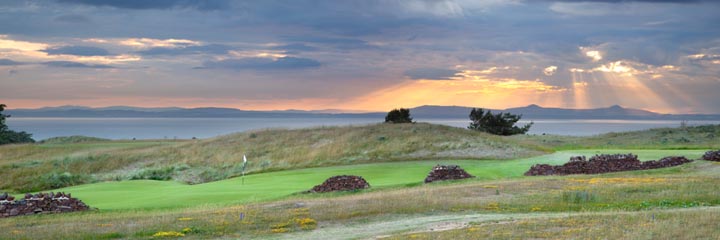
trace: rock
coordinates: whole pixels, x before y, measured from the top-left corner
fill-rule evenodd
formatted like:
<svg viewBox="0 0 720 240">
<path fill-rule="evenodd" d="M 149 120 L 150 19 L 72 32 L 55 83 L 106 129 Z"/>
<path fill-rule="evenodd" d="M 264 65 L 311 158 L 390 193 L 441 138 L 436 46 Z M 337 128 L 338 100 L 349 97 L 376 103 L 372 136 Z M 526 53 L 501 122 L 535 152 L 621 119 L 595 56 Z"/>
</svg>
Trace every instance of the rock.
<svg viewBox="0 0 720 240">
<path fill-rule="evenodd" d="M 370 186 L 368 182 L 363 178 L 359 176 L 345 175 L 338 176 L 334 176 L 329 178 L 321 184 L 314 187 L 307 192 L 324 192 L 341 191 L 345 191 L 361 189 L 369 188 Z"/>
<path fill-rule="evenodd" d="M 18 201 L 14 201 L 14 197 L 8 195 L 4 203 L 0 205 L 0 217 L 8 217 L 46 213 L 54 213 L 80 211 L 90 210 L 90 208 L 81 201 L 71 197 L 69 194 L 61 193 L 39 193 L 34 195 L 26 194 L 24 199 Z"/>
<path fill-rule="evenodd" d="M 709 151 L 704 154 L 702 158 L 703 160 L 712 161 L 719 161 L 720 163 L 720 150 L 716 150 L 718 151 Z"/>
<path fill-rule="evenodd" d="M 10 209 L 9 214 L 9 216 L 17 216 L 19 213 L 20 212 L 19 209 L 15 208 L 11 208 L 13 209 Z"/>
<path fill-rule="evenodd" d="M 428 183 L 436 181 L 452 180 L 470 178 L 474 177 L 458 166 L 456 165 L 436 165 L 430 172 L 423 182 Z"/>
<path fill-rule="evenodd" d="M 618 154 L 610 155 L 604 154 L 591 157 L 589 161 L 586 161 L 584 156 L 580 157 L 571 157 L 569 162 L 559 166 L 553 166 L 546 164 L 537 164 L 531 167 L 524 175 L 527 176 L 550 175 L 585 174 L 596 174 L 613 172 L 652 169 L 676 166 L 693 161 L 681 156 L 676 156 L 666 157 L 656 161 L 650 161 L 642 162 L 638 160 L 636 155 L 630 154 Z"/>
</svg>

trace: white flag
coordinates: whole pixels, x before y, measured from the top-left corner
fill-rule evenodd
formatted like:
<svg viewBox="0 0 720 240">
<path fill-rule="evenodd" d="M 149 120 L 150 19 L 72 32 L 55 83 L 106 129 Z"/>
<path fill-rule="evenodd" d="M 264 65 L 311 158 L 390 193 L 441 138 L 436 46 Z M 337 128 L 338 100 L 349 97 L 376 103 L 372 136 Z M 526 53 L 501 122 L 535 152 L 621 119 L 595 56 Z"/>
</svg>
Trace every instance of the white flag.
<svg viewBox="0 0 720 240">
<path fill-rule="evenodd" d="M 247 160 L 246 156 L 244 154 L 243 156 L 243 163 L 246 164 Z"/>
</svg>

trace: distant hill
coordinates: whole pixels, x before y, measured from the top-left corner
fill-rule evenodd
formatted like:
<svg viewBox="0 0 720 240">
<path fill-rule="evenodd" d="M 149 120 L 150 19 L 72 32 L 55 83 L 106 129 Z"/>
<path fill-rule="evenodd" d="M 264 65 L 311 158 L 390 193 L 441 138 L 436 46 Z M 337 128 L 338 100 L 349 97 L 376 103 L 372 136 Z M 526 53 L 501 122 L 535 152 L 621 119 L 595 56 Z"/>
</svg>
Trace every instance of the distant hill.
<svg viewBox="0 0 720 240">
<path fill-rule="evenodd" d="M 286 110 L 264 111 L 251 111 L 232 108 L 216 108 L 212 107 L 198 108 L 180 108 L 176 107 L 158 108 L 147 108 L 124 106 L 117 106 L 97 108 L 78 106 L 62 106 L 60 107 L 48 107 L 36 109 L 6 109 L 7 113 L 15 117 L 74 117 L 113 118 L 125 117 L 130 118 L 230 118 L 245 117 L 268 118 L 286 117 L 309 118 L 384 118 L 385 112 L 364 112 L 333 109 L 323 110 Z M 511 108 L 502 110 L 490 109 L 490 111 L 496 112 L 501 111 L 516 114 L 522 114 L 524 119 L 634 119 L 657 120 L 720 120 L 720 114 L 662 114 L 644 110 L 628 108 L 615 105 L 606 108 L 582 109 L 546 108 L 534 104 L 525 107 Z M 425 105 L 411 109 L 411 115 L 416 119 L 440 118 L 451 119 L 467 119 L 472 107 L 458 106 L 441 106 Z"/>
<path fill-rule="evenodd" d="M 515 114 L 521 114 L 524 119 L 618 119 L 673 120 L 720 120 L 720 114 L 662 114 L 639 109 L 625 108 L 615 105 L 606 108 L 584 109 L 546 108 L 533 104 L 525 107 L 511 108 L 501 110 L 495 109 L 485 109 L 494 112 L 509 112 Z M 433 106 L 427 105 L 411 109 L 411 115 L 416 118 L 467 118 L 472 108 L 473 107 L 451 106 Z"/>
<path fill-rule="evenodd" d="M 320 118 L 335 117 L 384 117 L 384 113 L 346 113 L 341 110 L 327 109 L 329 110 L 314 110 L 310 111 L 298 110 L 258 111 L 251 111 L 232 108 L 218 108 L 214 107 L 192 108 L 180 108 L 176 107 L 160 108 L 147 108 L 124 106 L 113 106 L 109 107 L 93 108 L 81 106 L 61 106 L 59 107 L 47 107 L 35 109 L 6 109 L 6 112 L 14 117 L 55 117 L 78 118 L 188 118 L 221 118 L 254 117 L 260 118 L 289 117 Z"/>
</svg>

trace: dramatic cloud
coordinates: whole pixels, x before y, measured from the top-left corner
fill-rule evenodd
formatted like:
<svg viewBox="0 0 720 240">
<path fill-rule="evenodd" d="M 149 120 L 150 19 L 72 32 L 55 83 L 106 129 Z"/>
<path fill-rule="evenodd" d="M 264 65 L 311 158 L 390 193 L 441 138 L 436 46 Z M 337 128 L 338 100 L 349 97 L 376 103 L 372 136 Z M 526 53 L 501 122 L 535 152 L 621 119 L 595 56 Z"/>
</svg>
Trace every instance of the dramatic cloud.
<svg viewBox="0 0 720 240">
<path fill-rule="evenodd" d="M 466 105 L 495 108 L 537 104 L 553 107 L 602 107 L 614 105 L 667 112 L 720 112 L 720 38 L 720 1 L 583 0 L 490 0 L 320 1 L 314 0 L 270 1 L 128 0 L 20 0 L 0 2 L 0 96 L 9 103 L 23 107 L 50 105 L 111 103 L 129 105 L 146 105 L 224 106 L 251 109 L 304 109 L 349 108 L 380 111 L 390 107 L 430 104 Z M 24 79 L 20 81 L 2 81 L 2 77 Z M 19 74 L 5 74 L 16 69 Z"/>
<path fill-rule="evenodd" d="M 253 58 L 231 59 L 216 61 L 209 61 L 204 63 L 202 68 L 210 69 L 217 68 L 240 70 L 295 70 L 320 67 L 321 63 L 313 59 L 290 57 L 282 57 L 277 59 L 267 58 Z"/>
<path fill-rule="evenodd" d="M 412 79 L 437 80 L 450 80 L 454 78 L 460 71 L 452 69 L 428 68 L 414 68 L 416 69 L 411 69 L 404 72 L 405 76 L 406 76 Z"/>
<path fill-rule="evenodd" d="M 86 56 L 107 56 L 112 55 L 105 49 L 96 47 L 82 46 L 65 46 L 61 47 L 50 48 L 42 51 L 50 55 L 65 55 Z"/>
</svg>

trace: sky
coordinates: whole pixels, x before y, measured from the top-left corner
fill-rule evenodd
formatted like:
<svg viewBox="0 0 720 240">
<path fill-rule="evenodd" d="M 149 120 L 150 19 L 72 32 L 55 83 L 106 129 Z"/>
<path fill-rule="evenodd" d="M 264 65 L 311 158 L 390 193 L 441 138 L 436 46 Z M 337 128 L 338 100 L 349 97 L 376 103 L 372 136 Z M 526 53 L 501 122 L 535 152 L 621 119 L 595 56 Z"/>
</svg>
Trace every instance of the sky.
<svg viewBox="0 0 720 240">
<path fill-rule="evenodd" d="M 34 108 L 47 106 L 78 105 L 98 107 L 120 105 L 150 107 L 228 107 L 251 110 L 316 109 L 340 109 L 370 111 L 386 111 L 393 108 L 427 105 L 456 105 L 499 109 L 537 104 L 545 107 L 596 108 L 617 105 L 666 113 L 720 113 L 720 5 L 717 1 L 627 0 L 446 0 L 287 1 L 109 0 L 0 0 L 0 102 L 11 108 Z"/>
</svg>

